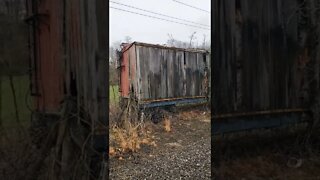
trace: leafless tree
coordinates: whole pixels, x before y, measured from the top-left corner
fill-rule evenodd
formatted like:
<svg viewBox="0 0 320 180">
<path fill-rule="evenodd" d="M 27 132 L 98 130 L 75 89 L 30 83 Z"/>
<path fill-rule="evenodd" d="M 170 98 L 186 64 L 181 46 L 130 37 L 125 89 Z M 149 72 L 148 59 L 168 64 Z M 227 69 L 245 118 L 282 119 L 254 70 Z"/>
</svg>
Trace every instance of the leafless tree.
<svg viewBox="0 0 320 180">
<path fill-rule="evenodd" d="M 193 32 L 189 37 L 189 42 L 185 41 L 181 41 L 174 38 L 172 34 L 167 34 L 169 39 L 167 41 L 167 45 L 175 47 L 184 48 L 200 48 L 205 49 L 210 51 L 210 45 L 211 47 L 210 41 L 206 41 L 206 36 L 204 35 L 203 43 L 200 45 L 198 45 L 198 42 L 192 42 L 197 39 L 196 34 L 196 32 Z"/>
<path fill-rule="evenodd" d="M 132 42 L 132 38 L 130 36 L 126 36 L 125 39 L 126 44 L 127 43 L 131 43 Z"/>
<path fill-rule="evenodd" d="M 192 41 L 197 38 L 195 36 L 196 32 L 194 32 L 190 35 L 189 48 L 193 47 L 192 46 L 193 41 L 192 43 Z"/>
<path fill-rule="evenodd" d="M 203 39 L 202 48 L 205 48 L 206 46 L 206 36 L 207 35 L 203 34 Z"/>
<path fill-rule="evenodd" d="M 121 49 L 121 47 L 120 47 L 122 42 L 120 41 L 116 41 L 114 42 L 113 42 L 111 47 L 109 49 L 109 81 L 110 85 L 117 85 L 119 81 L 119 73 L 117 67 L 118 69 L 119 64 L 118 59 L 119 61 L 119 57 L 118 53 Z M 126 41 L 127 42 L 131 42 L 131 37 L 127 36 L 125 37 Z"/>
</svg>

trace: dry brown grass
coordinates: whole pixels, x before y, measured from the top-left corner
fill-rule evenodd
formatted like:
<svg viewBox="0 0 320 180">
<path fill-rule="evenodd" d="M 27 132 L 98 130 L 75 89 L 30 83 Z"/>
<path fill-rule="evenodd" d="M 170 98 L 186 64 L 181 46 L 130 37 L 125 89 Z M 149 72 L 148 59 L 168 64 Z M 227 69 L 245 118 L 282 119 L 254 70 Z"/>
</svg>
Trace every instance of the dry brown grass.
<svg viewBox="0 0 320 180">
<path fill-rule="evenodd" d="M 169 117 L 165 117 L 164 122 L 164 130 L 167 132 L 171 132 L 171 121 Z"/>
<path fill-rule="evenodd" d="M 119 114 L 121 114 L 120 108 L 116 107 L 110 107 L 110 125 L 109 134 L 110 139 L 109 146 L 110 144 L 109 153 L 110 156 L 119 156 L 122 158 L 124 158 L 119 155 L 126 153 L 136 152 L 140 150 L 142 144 L 153 146 L 157 146 L 151 135 L 152 133 L 152 128 L 148 126 L 144 123 L 140 122 L 137 120 L 128 119 L 125 115 L 120 118 L 123 118 L 119 120 Z M 117 125 L 116 121 L 121 121 L 125 123 L 121 126 Z"/>
<path fill-rule="evenodd" d="M 110 138 L 112 146 L 110 146 L 109 153 L 111 156 L 115 156 L 121 154 L 131 152 L 136 152 L 140 149 L 142 144 L 154 146 L 156 146 L 156 145 L 151 136 L 144 130 L 143 130 L 136 126 L 131 126 L 127 129 L 114 126 L 114 127 L 110 129 Z"/>
<path fill-rule="evenodd" d="M 198 119 L 209 120 L 210 122 L 210 116 L 211 118 L 210 112 L 203 111 L 197 110 L 192 110 L 188 111 L 184 111 L 178 114 L 178 118 L 182 120 L 200 120 Z"/>
<path fill-rule="evenodd" d="M 116 151 L 114 147 L 109 147 L 109 155 L 111 156 L 115 155 Z"/>
<path fill-rule="evenodd" d="M 118 117 L 120 112 L 121 112 L 121 110 L 119 106 L 120 105 L 110 104 L 109 107 L 109 123 L 110 125 L 114 125 L 116 123 L 117 117 Z"/>
<path fill-rule="evenodd" d="M 143 122 L 133 118 L 133 116 L 122 115 L 122 117 L 118 117 L 122 113 L 120 108 L 114 105 L 110 106 L 110 123 L 109 136 L 110 138 L 109 147 L 110 145 L 109 154 L 112 157 L 121 157 L 126 153 L 133 153 L 137 152 L 141 149 L 142 145 L 146 145 L 156 147 L 158 146 L 154 140 L 153 131 L 158 128 L 154 125 L 149 117 L 145 117 Z M 201 119 L 210 121 L 210 113 L 198 110 L 191 110 L 189 111 L 183 111 L 174 116 L 175 118 L 185 120 Z M 172 123 L 173 117 L 165 113 L 165 115 L 162 124 L 163 131 L 168 133 L 173 131 Z M 120 126 L 118 122 L 123 122 Z"/>
</svg>

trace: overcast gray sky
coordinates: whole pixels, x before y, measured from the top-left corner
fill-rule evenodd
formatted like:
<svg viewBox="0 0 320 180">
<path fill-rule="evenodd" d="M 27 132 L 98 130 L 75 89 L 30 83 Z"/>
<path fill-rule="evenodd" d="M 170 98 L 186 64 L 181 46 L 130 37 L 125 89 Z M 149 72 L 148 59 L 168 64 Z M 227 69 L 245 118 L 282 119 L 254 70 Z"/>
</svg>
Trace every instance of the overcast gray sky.
<svg viewBox="0 0 320 180">
<path fill-rule="evenodd" d="M 157 44 L 165 44 L 169 38 L 167 33 L 172 34 L 173 38 L 182 41 L 188 41 L 190 36 L 194 31 L 196 38 L 194 42 L 202 43 L 204 33 L 206 36 L 206 40 L 210 39 L 210 30 L 207 30 L 183 25 L 147 17 L 110 8 L 109 40 L 111 46 L 114 41 L 124 41 L 125 36 L 131 36 L 132 41 L 136 41 Z M 112 1 L 143 9 L 170 16 L 195 22 L 201 24 L 210 25 L 210 14 L 184 5 L 171 0 L 110 0 Z M 183 23 L 191 24 L 199 27 L 201 25 L 194 24 L 187 22 L 182 22 L 178 20 L 156 15 L 150 13 L 116 4 L 109 1 L 109 6 L 148 15 L 162 18 Z M 179 1 L 205 10 L 210 11 L 211 1 L 209 0 L 177 0 Z"/>
</svg>

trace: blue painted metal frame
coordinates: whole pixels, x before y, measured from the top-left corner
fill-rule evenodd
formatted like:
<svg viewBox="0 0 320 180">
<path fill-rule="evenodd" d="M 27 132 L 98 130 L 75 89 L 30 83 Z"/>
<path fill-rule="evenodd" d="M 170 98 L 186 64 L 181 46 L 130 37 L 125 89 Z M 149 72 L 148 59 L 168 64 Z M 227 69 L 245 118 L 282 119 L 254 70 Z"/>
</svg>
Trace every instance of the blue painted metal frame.
<svg viewBox="0 0 320 180">
<path fill-rule="evenodd" d="M 304 122 L 301 117 L 302 113 L 293 113 L 291 114 L 287 114 L 274 116 L 268 115 L 257 116 L 247 117 L 237 118 L 233 118 L 222 120 L 215 120 L 213 119 L 212 133 L 215 135 L 219 134 L 235 132 L 248 130 L 264 128 L 269 128 L 282 127 L 291 125 Z"/>
<path fill-rule="evenodd" d="M 189 98 L 187 99 L 183 99 L 173 100 L 165 101 L 155 102 L 143 103 L 143 101 L 140 105 L 140 108 L 150 108 L 155 107 L 172 106 L 172 105 L 179 106 L 188 105 L 197 104 L 206 103 L 208 102 L 207 98 Z"/>
</svg>

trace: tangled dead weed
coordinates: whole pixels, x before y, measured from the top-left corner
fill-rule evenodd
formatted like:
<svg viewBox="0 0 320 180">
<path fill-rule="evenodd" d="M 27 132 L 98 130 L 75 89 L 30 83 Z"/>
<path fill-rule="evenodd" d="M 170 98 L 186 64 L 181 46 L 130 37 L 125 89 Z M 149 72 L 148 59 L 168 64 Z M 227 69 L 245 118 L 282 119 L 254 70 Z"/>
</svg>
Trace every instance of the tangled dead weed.
<svg viewBox="0 0 320 180">
<path fill-rule="evenodd" d="M 127 130 L 122 128 L 117 127 L 113 127 L 111 130 L 111 135 L 110 137 L 112 142 L 115 147 L 111 146 L 110 145 L 109 151 L 109 155 L 111 156 L 115 156 L 126 153 L 135 152 L 136 152 L 141 149 L 141 145 L 143 144 L 145 145 L 156 146 L 156 142 L 152 140 L 152 137 L 140 129 L 136 127 L 131 127 L 131 128 Z"/>
</svg>

